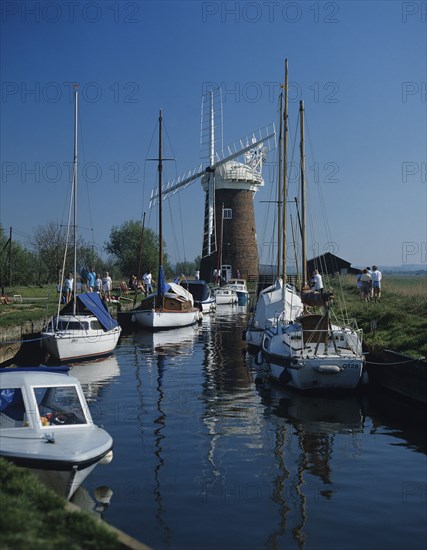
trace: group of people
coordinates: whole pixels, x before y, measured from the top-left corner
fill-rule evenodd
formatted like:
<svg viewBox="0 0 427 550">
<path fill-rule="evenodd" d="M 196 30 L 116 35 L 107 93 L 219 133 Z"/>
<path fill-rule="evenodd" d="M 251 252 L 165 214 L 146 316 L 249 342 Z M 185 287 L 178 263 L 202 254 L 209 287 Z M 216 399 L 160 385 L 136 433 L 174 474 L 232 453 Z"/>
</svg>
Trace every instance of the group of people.
<svg viewBox="0 0 427 550">
<path fill-rule="evenodd" d="M 98 292 L 107 301 L 111 300 L 112 280 L 108 271 L 105 271 L 103 278 L 92 269 L 86 273 L 86 287 L 89 292 Z M 74 288 L 74 278 L 71 271 L 65 279 L 63 291 L 63 302 L 68 303 L 71 301 Z M 78 292 L 79 290 L 78 285 L 82 283 L 77 282 L 76 287 Z"/>
<path fill-rule="evenodd" d="M 133 275 L 131 277 L 128 284 L 129 288 L 135 291 L 141 290 L 145 295 L 153 292 L 153 284 L 151 271 L 147 270 L 143 275 L 141 280 L 138 280 L 137 276 Z"/>
<path fill-rule="evenodd" d="M 368 267 L 362 270 L 356 275 L 357 287 L 359 290 L 361 298 L 365 301 L 368 302 L 373 300 L 375 302 L 380 302 L 381 294 L 381 289 L 382 273 L 375 264 L 372 268 Z"/>
</svg>

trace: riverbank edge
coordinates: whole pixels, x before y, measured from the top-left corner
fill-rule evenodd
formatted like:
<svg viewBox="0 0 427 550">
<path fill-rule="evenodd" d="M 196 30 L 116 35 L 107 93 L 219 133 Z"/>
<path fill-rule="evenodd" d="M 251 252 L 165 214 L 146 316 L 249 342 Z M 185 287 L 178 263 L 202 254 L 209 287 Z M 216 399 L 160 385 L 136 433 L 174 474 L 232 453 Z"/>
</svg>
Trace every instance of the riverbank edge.
<svg viewBox="0 0 427 550">
<path fill-rule="evenodd" d="M 117 537 L 117 539 L 122 547 L 125 549 L 134 550 L 152 550 L 150 547 L 141 542 L 108 523 L 104 519 L 90 516 L 90 514 L 75 504 L 69 501 L 65 501 L 65 509 L 71 513 L 82 512 L 89 516 L 93 521 L 97 522 L 105 528 L 113 532 Z"/>
</svg>

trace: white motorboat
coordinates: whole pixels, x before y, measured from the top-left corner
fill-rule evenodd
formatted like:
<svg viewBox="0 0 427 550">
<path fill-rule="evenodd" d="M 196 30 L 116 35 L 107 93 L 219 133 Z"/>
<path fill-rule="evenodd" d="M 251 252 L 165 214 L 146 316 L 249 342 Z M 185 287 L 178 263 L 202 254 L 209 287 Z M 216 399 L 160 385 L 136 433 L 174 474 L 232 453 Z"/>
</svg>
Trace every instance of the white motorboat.
<svg viewBox="0 0 427 550">
<path fill-rule="evenodd" d="M 209 286 L 205 281 L 201 280 L 181 280 L 179 284 L 189 291 L 193 296 L 195 306 L 199 308 L 202 313 L 211 313 L 216 309 L 216 305 L 215 298 L 212 294 L 211 290 Z"/>
<path fill-rule="evenodd" d="M 103 429 L 94 424 L 79 381 L 68 374 L 68 367 L 49 368 L 37 367 L 7 369 L 0 369 L 0 456 L 20 466 L 28 468 L 35 472 L 42 481 L 52 487 L 58 494 L 69 499 L 97 464 L 106 464 L 111 461 L 113 441 L 110 435 Z"/>
<path fill-rule="evenodd" d="M 237 304 L 238 302 L 237 292 L 233 289 L 226 286 L 218 288 L 214 291 L 215 300 L 217 305 L 230 305 Z"/>
<path fill-rule="evenodd" d="M 68 236 L 71 226 L 73 227 L 73 290 L 70 302 L 61 310 L 61 301 L 58 302 L 58 313 L 41 333 L 41 345 L 45 347 L 51 357 L 60 361 L 66 361 L 91 358 L 111 354 L 116 347 L 121 331 L 120 327 L 110 314 L 97 293 L 89 292 L 77 295 L 77 157 L 78 87 L 74 91 L 74 165 L 71 196 L 70 201 L 70 215 L 73 206 L 73 223 L 70 216 L 68 222 L 67 241 L 64 254 L 64 260 L 62 272 L 64 275 L 67 256 Z"/>
<path fill-rule="evenodd" d="M 246 279 L 232 279 L 228 281 L 226 287 L 236 291 L 237 296 L 239 305 L 247 305 L 249 297 L 249 293 L 247 288 Z"/>
</svg>

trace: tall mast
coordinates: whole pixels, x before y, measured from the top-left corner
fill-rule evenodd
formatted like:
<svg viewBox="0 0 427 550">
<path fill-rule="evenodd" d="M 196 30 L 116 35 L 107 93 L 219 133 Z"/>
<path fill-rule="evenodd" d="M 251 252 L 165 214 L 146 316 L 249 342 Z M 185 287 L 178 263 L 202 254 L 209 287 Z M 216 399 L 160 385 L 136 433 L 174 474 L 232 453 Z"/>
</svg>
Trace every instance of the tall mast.
<svg viewBox="0 0 427 550">
<path fill-rule="evenodd" d="M 163 265 L 163 254 L 162 231 L 162 110 L 160 110 L 159 115 L 159 141 L 158 164 L 159 194 L 159 241 L 159 265 Z"/>
<path fill-rule="evenodd" d="M 74 148 L 73 171 L 73 196 L 74 200 L 73 205 L 73 243 L 74 249 L 73 272 L 73 315 L 76 315 L 76 302 L 77 280 L 77 178 L 78 156 L 78 142 L 77 138 L 78 132 L 78 85 L 75 83 L 74 90 Z"/>
<path fill-rule="evenodd" d="M 302 284 L 304 285 L 308 282 L 307 271 L 306 244 L 306 212 L 305 189 L 305 164 L 304 141 L 304 103 L 302 99 L 300 102 L 300 159 L 301 181 L 301 213 L 302 227 L 301 231 L 302 235 Z"/>
<path fill-rule="evenodd" d="M 158 162 L 158 178 L 159 182 L 158 193 L 158 204 L 159 208 L 158 212 L 159 220 L 159 263 L 158 286 L 158 290 L 157 294 L 160 296 L 162 292 L 163 285 L 162 284 L 161 278 L 163 278 L 163 248 L 162 225 L 162 109 L 159 112 L 159 139 Z"/>
<path fill-rule="evenodd" d="M 287 251 L 286 248 L 287 226 L 286 208 L 287 200 L 287 175 L 288 153 L 288 60 L 285 58 L 285 69 L 284 102 L 284 112 L 283 116 L 284 126 L 284 147 L 283 170 L 283 196 L 282 200 L 283 218 L 283 238 L 282 243 L 283 251 L 282 249 L 283 272 L 283 284 L 286 285 L 286 278 L 287 280 L 286 272 L 287 268 L 286 261 L 286 255 Z"/>
<path fill-rule="evenodd" d="M 283 137 L 283 96 L 281 92 L 279 99 L 280 104 L 279 111 L 280 115 L 279 122 L 279 146 L 278 169 L 278 196 L 277 194 L 278 208 L 277 210 L 278 214 L 278 230 L 277 239 L 278 243 L 277 250 L 277 278 L 279 278 L 281 273 L 281 264 L 282 242 L 283 231 L 282 222 L 282 211 L 283 207 L 282 202 L 282 167 L 283 158 L 282 160 Z"/>
</svg>

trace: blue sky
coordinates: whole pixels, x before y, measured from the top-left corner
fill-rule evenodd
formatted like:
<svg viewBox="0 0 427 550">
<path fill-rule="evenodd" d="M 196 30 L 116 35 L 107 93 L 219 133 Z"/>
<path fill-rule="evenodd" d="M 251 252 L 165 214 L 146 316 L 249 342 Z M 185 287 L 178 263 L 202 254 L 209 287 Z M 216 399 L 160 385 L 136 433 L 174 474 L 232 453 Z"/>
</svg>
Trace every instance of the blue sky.
<svg viewBox="0 0 427 550">
<path fill-rule="evenodd" d="M 310 189 L 309 224 L 313 231 L 311 249 L 319 253 L 330 250 L 358 266 L 376 265 L 426 264 L 427 221 L 426 168 L 426 115 L 427 47 L 426 2 L 268 2 L 180 2 L 95 1 L 51 2 L 4 1 L 1 5 L 1 167 L 0 222 L 6 230 L 12 225 L 15 237 L 27 244 L 36 227 L 52 220 L 65 221 L 70 169 L 73 152 L 73 125 L 72 82 L 80 83 L 79 211 L 83 237 L 102 248 L 112 228 L 130 219 L 141 220 L 145 210 L 149 227 L 156 228 L 156 214 L 148 209 L 149 194 L 156 181 L 152 167 L 144 159 L 157 153 L 149 146 L 156 128 L 158 112 L 162 107 L 167 135 L 166 152 L 177 160 L 166 164 L 166 176 L 171 178 L 200 164 L 200 103 L 202 93 L 211 82 L 223 85 L 224 146 L 271 122 L 277 123 L 277 88 L 283 77 L 284 58 L 289 60 L 291 136 L 296 132 L 299 99 L 305 100 L 307 127 L 307 170 Z M 196 182 L 164 204 L 167 251 L 172 260 L 192 259 L 201 252 L 203 195 L 200 183 Z M 271 165 L 266 171 L 266 184 L 254 197 L 259 244 L 272 241 L 272 208 L 266 201 L 273 200 L 275 184 Z M 320 210 L 319 188 L 327 215 Z M 271 152 L 268 160 L 274 165 L 277 153 Z"/>
</svg>

